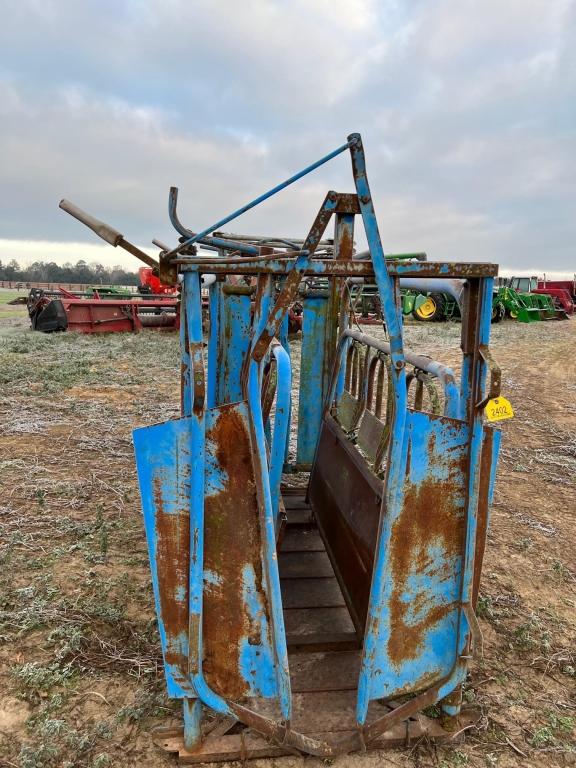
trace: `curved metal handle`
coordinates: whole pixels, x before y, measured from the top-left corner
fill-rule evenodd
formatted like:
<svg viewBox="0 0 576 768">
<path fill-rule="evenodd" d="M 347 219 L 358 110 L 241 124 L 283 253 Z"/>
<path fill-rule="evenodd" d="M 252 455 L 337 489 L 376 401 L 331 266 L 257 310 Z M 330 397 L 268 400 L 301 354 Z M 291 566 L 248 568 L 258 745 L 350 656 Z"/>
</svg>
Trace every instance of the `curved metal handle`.
<svg viewBox="0 0 576 768">
<path fill-rule="evenodd" d="M 65 211 L 78 220 L 94 232 L 106 242 L 115 247 L 119 246 L 118 245 L 154 269 L 158 269 L 159 265 L 157 261 L 136 246 L 126 240 L 122 234 L 109 225 L 97 219 L 66 199 L 62 199 L 59 204 L 60 208 Z"/>
<path fill-rule="evenodd" d="M 170 187 L 169 196 L 169 218 L 173 226 L 180 235 L 190 237 L 195 233 L 183 226 L 178 217 L 177 213 L 178 187 Z"/>
<path fill-rule="evenodd" d="M 259 247 L 248 243 L 236 241 L 220 237 L 207 236 L 198 240 L 198 243 L 203 245 L 208 248 L 212 248 L 228 250 L 235 250 L 253 256 L 261 255 Z M 169 217 L 173 226 L 182 237 L 189 238 L 193 238 L 196 236 L 194 232 L 183 225 L 179 219 L 177 213 L 178 187 L 171 187 L 169 194 Z"/>
</svg>

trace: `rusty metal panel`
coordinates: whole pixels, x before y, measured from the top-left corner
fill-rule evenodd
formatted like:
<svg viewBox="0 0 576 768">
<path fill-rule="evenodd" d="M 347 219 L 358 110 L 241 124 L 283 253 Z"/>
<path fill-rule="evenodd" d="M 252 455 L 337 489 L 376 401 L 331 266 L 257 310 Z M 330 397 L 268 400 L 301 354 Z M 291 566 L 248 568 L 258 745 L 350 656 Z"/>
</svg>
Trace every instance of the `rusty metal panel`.
<svg viewBox="0 0 576 768">
<path fill-rule="evenodd" d="M 210 687 L 222 696 L 235 700 L 248 695 L 271 697 L 277 694 L 276 672 L 270 625 L 270 608 L 263 562 L 263 547 L 255 479 L 250 444 L 250 435 L 247 405 L 242 402 L 208 410 L 206 414 L 206 447 L 204 537 L 203 667 L 205 678 Z"/>
<path fill-rule="evenodd" d="M 127 302 L 119 302 L 77 299 L 76 300 L 64 299 L 63 303 L 68 319 L 68 330 L 84 333 L 137 332 L 141 326 L 137 313 L 135 305 L 131 305 Z"/>
<path fill-rule="evenodd" d="M 373 463 L 376 458 L 379 447 L 381 445 L 385 428 L 385 424 L 370 411 L 365 410 L 360 425 L 358 433 L 358 445 Z"/>
<path fill-rule="evenodd" d="M 359 405 L 358 399 L 352 396 L 347 390 L 343 390 L 337 406 L 337 417 L 339 422 L 345 431 L 349 432 L 353 429 L 357 420 L 356 415 L 358 411 Z"/>
<path fill-rule="evenodd" d="M 363 633 L 367 613 L 381 504 L 382 482 L 369 470 L 365 461 L 350 442 L 337 422 L 328 415 L 323 423 L 319 446 L 309 484 L 309 501 L 358 633 Z"/>
<path fill-rule="evenodd" d="M 235 293 L 223 291 L 220 300 L 220 308 L 221 312 L 217 348 L 217 358 L 212 361 L 217 370 L 216 395 L 215 405 L 219 405 L 242 400 L 241 374 L 250 343 L 250 326 L 251 300 L 249 294 Z"/>
<path fill-rule="evenodd" d="M 327 328 L 328 296 L 326 292 L 317 291 L 303 299 L 303 319 L 298 420 L 297 464 L 310 464 L 313 460 L 320 430 L 324 395 L 327 384 L 325 377 L 325 336 Z"/>
<path fill-rule="evenodd" d="M 479 591 L 483 560 L 489 521 L 489 512 L 492 502 L 501 436 L 501 431 L 491 426 L 484 425 L 481 458 L 480 478 L 478 498 L 477 527 L 475 548 L 472 604 L 476 605 Z"/>
<path fill-rule="evenodd" d="M 278 693 L 269 621 L 269 604 L 264 570 L 259 516 L 251 453 L 246 403 L 238 403 L 206 411 L 206 470 L 203 627 L 204 643 L 204 671 L 207 682 L 221 695 L 234 700 L 247 695 L 274 696 Z M 190 419 L 179 419 L 134 431 L 134 441 L 157 613 L 169 696 L 180 697 L 193 692 L 188 675 L 188 580 L 190 557 L 190 448 L 191 440 Z"/>
<path fill-rule="evenodd" d="M 191 436 L 189 419 L 179 419 L 135 430 L 133 434 L 136 459 L 155 601 L 164 662 L 168 693 L 173 697 L 182 697 L 193 693 L 188 673 L 188 581 L 190 554 L 190 483 L 191 471 L 190 452 Z"/>
<path fill-rule="evenodd" d="M 468 480 L 467 464 L 471 430 L 465 423 L 444 417 L 408 411 L 403 449 L 406 471 L 398 513 L 395 517 L 383 508 L 379 544 L 383 572 L 379 580 L 384 586 L 377 608 L 368 618 L 361 683 L 368 686 L 370 699 L 387 698 L 418 691 L 433 685 L 449 675 L 456 663 L 461 593 L 462 567 L 466 527 L 465 510 Z"/>
</svg>

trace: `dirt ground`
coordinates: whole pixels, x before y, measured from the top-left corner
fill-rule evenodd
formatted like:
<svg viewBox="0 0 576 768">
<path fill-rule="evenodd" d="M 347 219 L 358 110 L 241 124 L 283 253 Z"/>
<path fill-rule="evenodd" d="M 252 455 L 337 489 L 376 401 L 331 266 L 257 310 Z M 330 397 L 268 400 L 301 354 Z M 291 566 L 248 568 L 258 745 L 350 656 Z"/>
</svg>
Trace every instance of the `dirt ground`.
<svg viewBox="0 0 576 768">
<path fill-rule="evenodd" d="M 87 337 L 74 334 L 45 335 L 29 331 L 25 310 L 7 307 L 0 299 L 0 765 L 20 768 L 174 766 L 176 762 L 153 746 L 150 728 L 172 722 L 178 711 L 165 695 L 131 444 L 131 429 L 177 415 L 180 379 L 177 335 L 157 333 Z M 439 766 L 576 766 L 576 361 L 576 321 L 527 324 L 505 322 L 493 327 L 492 351 L 503 369 L 503 393 L 512 401 L 517 416 L 503 425 L 504 437 L 478 610 L 484 637 L 484 660 L 474 663 L 464 697 L 483 712 L 477 728 L 468 732 L 465 742 L 438 748 L 422 743 L 407 749 L 323 761 L 293 757 L 252 763 L 280 768 L 333 763 L 337 766 Z M 452 364 L 458 359 L 459 324 L 407 326 L 408 347 Z"/>
</svg>

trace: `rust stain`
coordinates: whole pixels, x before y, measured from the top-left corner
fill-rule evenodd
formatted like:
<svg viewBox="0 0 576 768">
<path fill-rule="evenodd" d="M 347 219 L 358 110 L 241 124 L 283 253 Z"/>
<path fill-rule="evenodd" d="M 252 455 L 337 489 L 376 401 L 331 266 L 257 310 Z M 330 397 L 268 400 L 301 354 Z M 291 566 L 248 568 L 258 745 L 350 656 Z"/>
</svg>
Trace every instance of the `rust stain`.
<svg viewBox="0 0 576 768">
<path fill-rule="evenodd" d="M 181 409 L 182 415 L 184 415 L 185 407 L 185 392 L 187 383 L 188 369 L 188 365 L 183 362 L 181 364 L 181 374 L 180 378 L 181 386 Z"/>
<path fill-rule="evenodd" d="M 391 633 L 388 643 L 388 654 L 392 662 L 399 667 L 405 661 L 417 658 L 422 648 L 427 632 L 453 610 L 454 603 L 430 606 L 427 611 L 423 594 L 414 595 L 408 603 L 402 598 L 409 590 L 409 579 L 416 574 L 430 573 L 432 563 L 429 553 L 430 545 L 441 548 L 443 554 L 444 564 L 436 575 L 449 577 L 450 568 L 447 561 L 461 553 L 464 530 L 464 516 L 455 510 L 455 500 L 460 490 L 451 478 L 441 482 L 429 479 L 416 486 L 408 486 L 405 496 L 403 512 L 394 525 L 391 546 L 391 566 L 394 589 L 389 602 Z M 416 621 L 410 620 L 409 614 L 421 615 L 424 610 L 424 616 Z M 433 454 L 433 445 L 428 448 Z"/>
<path fill-rule="evenodd" d="M 223 409 L 212 430 L 207 433 L 207 438 L 217 446 L 216 459 L 226 479 L 222 491 L 205 499 L 205 548 L 204 559 L 205 569 L 212 576 L 205 586 L 206 596 L 203 619 L 204 645 L 204 669 L 207 681 L 220 695 L 236 700 L 246 694 L 250 688 L 239 672 L 241 644 L 243 637 L 256 646 L 261 643 L 259 624 L 253 621 L 244 607 L 243 571 L 248 564 L 254 569 L 256 590 L 262 596 L 261 540 L 256 489 L 253 474 L 249 435 L 244 422 L 235 405 Z"/>
<path fill-rule="evenodd" d="M 482 448 L 478 505 L 478 512 L 474 568 L 472 598 L 472 603 L 475 608 L 478 597 L 487 533 L 489 506 L 489 489 L 493 447 L 493 428 L 487 427 L 485 431 Z"/>
<path fill-rule="evenodd" d="M 162 597 L 162 621 L 166 632 L 167 646 L 165 657 L 168 664 L 176 666 L 186 678 L 188 661 L 185 655 L 175 650 L 173 639 L 188 631 L 188 588 L 190 521 L 187 514 L 172 514 L 165 511 L 162 496 L 161 479 L 154 477 L 154 495 L 156 511 L 156 532 L 157 538 L 156 555 L 159 590 Z"/>
</svg>

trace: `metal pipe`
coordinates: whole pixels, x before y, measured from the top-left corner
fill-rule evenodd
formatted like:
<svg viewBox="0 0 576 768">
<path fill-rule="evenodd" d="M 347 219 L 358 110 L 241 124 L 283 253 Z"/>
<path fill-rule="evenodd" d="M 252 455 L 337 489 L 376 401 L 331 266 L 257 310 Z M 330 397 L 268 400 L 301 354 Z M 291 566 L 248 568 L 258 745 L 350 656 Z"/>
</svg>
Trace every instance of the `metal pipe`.
<svg viewBox="0 0 576 768">
<path fill-rule="evenodd" d="M 172 257 L 178 254 L 183 249 L 195 243 L 239 216 L 267 199 L 327 162 L 351 147 L 353 142 L 349 140 L 348 142 L 340 147 L 271 189 L 209 227 L 189 238 L 167 254 L 168 257 Z"/>
<path fill-rule="evenodd" d="M 122 234 L 109 225 L 102 221 L 97 219 L 66 199 L 62 199 L 59 204 L 60 208 L 81 222 L 106 242 L 115 247 L 119 246 L 138 258 L 152 268 L 159 268 L 159 264 L 155 259 L 144 252 L 124 238 Z"/>
<path fill-rule="evenodd" d="M 427 261 L 427 254 L 424 252 L 417 252 L 413 253 L 389 254 L 385 255 L 387 260 L 406 260 Z M 369 249 L 357 253 L 353 255 L 353 260 L 371 260 L 371 253 Z"/>
<path fill-rule="evenodd" d="M 229 233 L 221 231 L 215 231 L 213 236 L 220 237 L 232 240 L 239 241 L 257 242 L 266 244 L 289 243 L 300 246 L 305 242 L 305 238 L 297 238 L 289 237 L 287 238 L 276 236 L 251 235 L 245 234 Z M 334 242 L 332 238 L 328 238 L 320 241 L 318 245 L 332 247 Z"/>
<path fill-rule="evenodd" d="M 440 293 L 446 293 L 452 296 L 455 300 L 461 309 L 463 294 L 465 289 L 466 281 L 457 279 L 439 278 L 422 278 L 400 277 L 400 287 L 418 291 L 425 293 L 431 292 Z"/>
<path fill-rule="evenodd" d="M 454 372 L 448 367 L 425 356 L 405 350 L 404 355 L 406 361 L 417 368 L 431 374 L 439 379 L 443 386 L 446 400 L 445 415 L 454 418 L 459 418 L 459 392 Z M 352 329 L 344 330 L 343 336 L 354 340 L 389 355 L 391 350 L 390 344 Z"/>
<path fill-rule="evenodd" d="M 272 346 L 272 353 L 275 357 L 277 368 L 277 389 L 276 408 L 270 458 L 269 478 L 272 504 L 272 509 L 274 520 L 278 519 L 278 507 L 281 481 L 286 443 L 289 430 L 291 386 L 291 368 L 290 357 L 284 348 L 279 343 Z"/>
<path fill-rule="evenodd" d="M 200 243 L 211 249 L 217 249 L 236 250 L 254 256 L 258 256 L 260 252 L 258 247 L 222 238 L 214 237 L 201 238 Z M 169 218 L 176 231 L 186 238 L 194 237 L 195 233 L 183 225 L 180 221 L 177 213 L 178 187 L 171 187 L 169 195 Z M 171 251 L 168 247 L 165 251 Z"/>
</svg>

